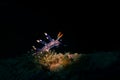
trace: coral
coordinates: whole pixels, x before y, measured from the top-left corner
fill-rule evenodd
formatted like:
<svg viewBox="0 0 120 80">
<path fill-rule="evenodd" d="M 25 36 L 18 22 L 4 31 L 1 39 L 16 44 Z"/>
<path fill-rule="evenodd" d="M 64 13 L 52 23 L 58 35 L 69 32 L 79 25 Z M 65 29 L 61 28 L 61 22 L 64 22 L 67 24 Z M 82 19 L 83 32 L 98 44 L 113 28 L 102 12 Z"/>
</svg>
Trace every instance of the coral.
<svg viewBox="0 0 120 80">
<path fill-rule="evenodd" d="M 47 52 L 44 54 L 39 54 L 32 56 L 33 55 L 29 55 L 33 53 L 29 52 L 29 54 L 23 55 L 15 58 L 1 59 L 0 60 L 0 80 L 89 80 L 90 79 L 94 80 L 105 79 L 105 78 L 102 77 L 106 77 L 106 79 L 115 79 L 118 78 L 118 80 L 120 80 L 119 74 L 120 70 L 120 52 L 98 52 L 90 54 L 86 54 L 80 53 L 82 54 L 73 53 L 73 54 L 69 52 L 65 53 L 57 53 L 54 51 L 49 51 L 51 52 Z M 53 61 L 56 59 L 62 60 L 61 61 L 57 63 Z M 48 61 L 50 60 L 55 63 L 49 65 L 47 64 L 52 63 Z"/>
<path fill-rule="evenodd" d="M 41 49 L 33 47 L 35 49 L 30 51 L 29 50 L 28 54 L 22 55 L 20 58 L 20 56 L 13 59 L 14 58 L 6 59 L 0 59 L 0 79 L 3 80 L 87 80 L 91 79 L 94 80 L 101 79 L 106 76 L 106 79 L 111 79 L 113 75 L 116 76 L 112 79 L 114 79 L 118 76 L 119 79 L 119 73 L 117 74 L 117 71 L 120 72 L 119 66 L 120 64 L 120 52 L 103 52 L 87 54 L 81 54 L 68 52 L 62 53 L 54 51 L 56 50 L 52 51 L 51 48 L 52 48 L 59 45 L 59 41 L 58 41 L 62 36 L 61 32 L 60 34 L 59 32 L 57 39 L 55 40 L 50 37 L 47 33 L 45 33 L 46 37 L 47 38 L 48 38 L 50 42 L 48 43 L 45 42 L 40 40 L 37 40 L 37 42 L 42 42 L 40 43 L 46 44 Z M 37 55 L 34 55 L 35 53 Z M 55 42 L 57 41 L 58 43 Z M 32 53 L 33 55 L 31 55 Z M 114 66 L 115 65 L 117 66 Z"/>
<path fill-rule="evenodd" d="M 80 58 L 80 54 L 74 53 L 76 54 L 65 53 L 67 54 L 58 53 L 54 51 L 50 51 L 48 52 L 40 53 L 34 56 L 37 62 L 40 64 L 44 67 L 51 71 L 59 71 L 69 65 L 76 61 Z"/>
</svg>

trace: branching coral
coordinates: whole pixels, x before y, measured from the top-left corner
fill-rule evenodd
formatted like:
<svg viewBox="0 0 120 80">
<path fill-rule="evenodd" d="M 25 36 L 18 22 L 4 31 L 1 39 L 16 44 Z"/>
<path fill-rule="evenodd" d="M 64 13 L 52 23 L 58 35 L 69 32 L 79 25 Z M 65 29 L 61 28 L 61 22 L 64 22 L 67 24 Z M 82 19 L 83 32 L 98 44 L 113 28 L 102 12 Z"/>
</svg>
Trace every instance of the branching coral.
<svg viewBox="0 0 120 80">
<path fill-rule="evenodd" d="M 74 53 L 76 54 L 65 53 L 67 54 L 57 53 L 53 51 L 48 51 L 50 52 L 45 52 L 41 54 L 35 55 L 35 57 L 38 63 L 42 65 L 44 67 L 51 71 L 58 71 L 62 69 L 76 61 L 80 58 L 80 54 Z"/>
</svg>

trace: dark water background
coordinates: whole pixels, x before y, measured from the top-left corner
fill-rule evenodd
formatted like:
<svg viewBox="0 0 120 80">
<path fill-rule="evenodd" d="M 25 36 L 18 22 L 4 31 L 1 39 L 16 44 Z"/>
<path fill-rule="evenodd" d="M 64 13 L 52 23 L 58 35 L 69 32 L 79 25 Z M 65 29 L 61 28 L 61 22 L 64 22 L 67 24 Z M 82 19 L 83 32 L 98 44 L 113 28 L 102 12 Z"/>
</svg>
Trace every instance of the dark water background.
<svg viewBox="0 0 120 80">
<path fill-rule="evenodd" d="M 67 51 L 88 53 L 96 51 L 116 51 L 120 49 L 118 22 L 117 19 L 117 12 L 116 10 L 111 8 L 106 8 L 94 7 L 88 8 L 90 7 L 81 7 L 75 8 L 77 7 L 61 8 L 51 8 L 53 7 L 45 8 L 41 8 L 39 4 L 37 2 L 33 2 L 29 1 L 30 2 L 25 1 L 17 2 L 12 0 L 12 1 L 1 2 L 1 11 L 0 16 L 1 22 L 0 20 L 1 44 L 1 52 L 0 50 L 1 57 L 12 56 L 17 56 L 17 55 L 26 53 L 27 51 L 31 49 L 31 46 L 36 44 L 35 41 L 40 38 L 45 39 L 43 35 L 44 31 L 50 34 L 51 36 L 55 38 L 58 32 L 61 31 L 64 35 L 62 39 L 63 44 L 67 45 L 60 48 L 63 51 Z"/>
</svg>

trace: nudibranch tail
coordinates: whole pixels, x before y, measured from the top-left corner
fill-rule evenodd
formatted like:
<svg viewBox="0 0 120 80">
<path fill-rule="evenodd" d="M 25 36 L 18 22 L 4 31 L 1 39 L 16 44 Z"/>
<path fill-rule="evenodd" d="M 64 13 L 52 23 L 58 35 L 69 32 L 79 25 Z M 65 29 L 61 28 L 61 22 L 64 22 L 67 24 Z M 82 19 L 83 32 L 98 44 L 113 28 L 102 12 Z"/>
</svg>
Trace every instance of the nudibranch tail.
<svg viewBox="0 0 120 80">
<path fill-rule="evenodd" d="M 57 36 L 57 40 L 59 40 L 63 35 L 60 31 Z"/>
</svg>

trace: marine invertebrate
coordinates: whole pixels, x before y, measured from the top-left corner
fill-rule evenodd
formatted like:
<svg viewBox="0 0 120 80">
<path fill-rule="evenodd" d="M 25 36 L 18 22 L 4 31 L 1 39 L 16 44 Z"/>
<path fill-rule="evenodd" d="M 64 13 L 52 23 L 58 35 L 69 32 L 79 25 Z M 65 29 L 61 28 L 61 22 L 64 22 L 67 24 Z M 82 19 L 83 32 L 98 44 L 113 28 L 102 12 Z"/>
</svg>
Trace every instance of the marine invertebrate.
<svg viewBox="0 0 120 80">
<path fill-rule="evenodd" d="M 83 54 L 77 54 L 79 53 L 72 54 L 70 52 L 66 53 L 58 53 L 54 51 L 50 51 L 48 52 L 44 52 L 44 56 L 43 54 L 39 54 L 34 56 L 35 60 L 35 63 L 39 64 L 38 67 L 41 66 L 43 66 L 41 68 L 54 72 L 57 72 L 62 70 L 66 68 L 74 63 L 78 62 L 80 58 L 82 55 Z M 72 57 L 73 58 L 68 57 L 71 55 Z"/>
<path fill-rule="evenodd" d="M 35 46 L 33 46 L 33 47 L 35 51 L 34 55 L 33 53 L 35 59 L 35 63 L 39 64 L 38 67 L 41 66 L 41 68 L 52 71 L 52 72 L 56 72 L 64 69 L 68 66 L 72 65 L 74 61 L 75 62 L 76 61 L 77 63 L 78 59 L 79 61 L 80 55 L 76 53 L 74 54 L 69 53 L 71 52 L 65 53 L 65 54 L 60 52 L 58 53 L 55 51 L 50 50 L 55 47 L 60 45 L 61 44 L 60 39 L 63 35 L 61 32 L 59 32 L 56 39 L 51 38 L 51 36 L 46 33 L 44 33 L 46 37 L 49 41 L 48 43 L 40 39 L 41 40 L 36 40 L 37 42 L 42 44 L 44 45 L 43 47 L 39 49 L 40 48 L 35 48 Z"/>
<path fill-rule="evenodd" d="M 46 33 L 44 33 L 46 37 L 49 41 L 47 44 L 45 41 L 44 41 L 40 39 L 41 40 L 35 40 L 39 43 L 42 43 L 44 45 L 41 49 L 37 48 L 36 49 L 34 45 L 33 48 L 36 52 L 35 54 L 39 53 L 37 52 L 44 53 L 42 52 L 47 52 L 52 48 L 56 46 L 59 46 L 60 44 L 60 40 L 59 42 L 60 39 L 63 35 L 60 31 L 57 36 L 57 39 L 52 39 L 51 36 Z"/>
</svg>

